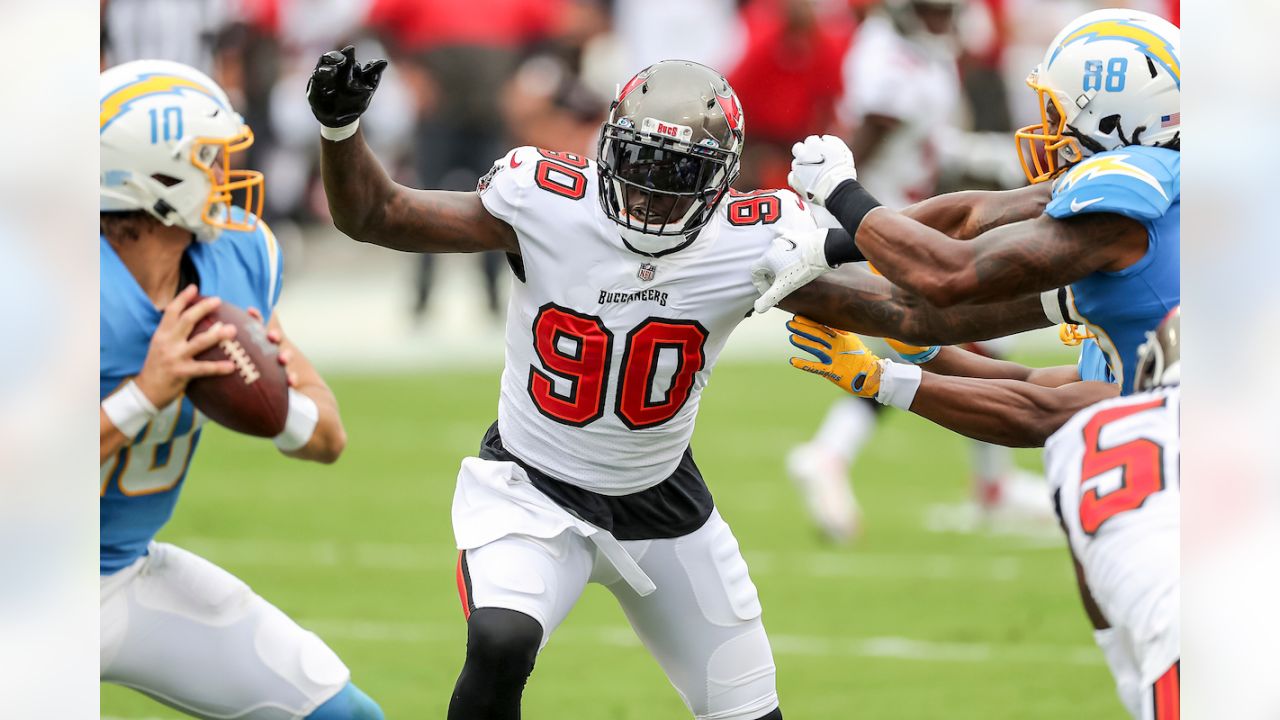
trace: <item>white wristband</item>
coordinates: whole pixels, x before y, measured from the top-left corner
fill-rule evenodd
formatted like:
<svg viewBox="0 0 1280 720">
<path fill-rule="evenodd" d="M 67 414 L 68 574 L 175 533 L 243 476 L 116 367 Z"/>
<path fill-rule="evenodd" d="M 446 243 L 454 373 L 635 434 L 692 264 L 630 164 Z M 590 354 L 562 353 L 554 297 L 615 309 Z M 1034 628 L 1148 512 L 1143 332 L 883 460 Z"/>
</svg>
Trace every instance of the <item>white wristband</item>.
<svg viewBox="0 0 1280 720">
<path fill-rule="evenodd" d="M 290 452 L 300 449 L 310 441 L 318 422 L 319 410 L 314 400 L 293 388 L 289 388 L 289 407 L 284 430 L 272 440 L 281 451 Z"/>
<path fill-rule="evenodd" d="M 339 142 L 349 138 L 354 135 L 359 125 L 359 118 L 349 124 L 338 128 L 331 128 L 327 126 L 321 125 L 321 134 L 324 139 L 335 142 Z"/>
<path fill-rule="evenodd" d="M 121 433 L 132 440 L 154 417 L 159 412 L 132 379 L 116 392 L 100 402 L 102 410 Z"/>
<path fill-rule="evenodd" d="M 882 404 L 909 411 L 920 384 L 923 370 L 917 365 L 892 362 L 883 358 L 879 362 L 881 369 L 880 386 L 875 399 Z"/>
</svg>

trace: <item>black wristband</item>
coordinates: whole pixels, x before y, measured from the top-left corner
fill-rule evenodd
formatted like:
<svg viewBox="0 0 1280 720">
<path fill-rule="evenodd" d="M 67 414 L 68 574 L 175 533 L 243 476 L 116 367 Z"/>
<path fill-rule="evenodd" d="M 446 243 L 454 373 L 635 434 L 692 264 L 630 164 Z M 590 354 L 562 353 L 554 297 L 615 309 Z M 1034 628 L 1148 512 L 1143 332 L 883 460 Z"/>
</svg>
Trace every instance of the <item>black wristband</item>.
<svg viewBox="0 0 1280 720">
<path fill-rule="evenodd" d="M 827 231 L 824 249 L 825 259 L 828 265 L 834 268 L 845 263 L 863 261 L 865 258 L 854 242 L 852 236 L 842 228 L 832 228 Z"/>
<path fill-rule="evenodd" d="M 882 205 L 856 180 L 845 180 L 831 193 L 826 202 L 826 208 L 854 238 L 865 216 L 873 210 Z"/>
</svg>

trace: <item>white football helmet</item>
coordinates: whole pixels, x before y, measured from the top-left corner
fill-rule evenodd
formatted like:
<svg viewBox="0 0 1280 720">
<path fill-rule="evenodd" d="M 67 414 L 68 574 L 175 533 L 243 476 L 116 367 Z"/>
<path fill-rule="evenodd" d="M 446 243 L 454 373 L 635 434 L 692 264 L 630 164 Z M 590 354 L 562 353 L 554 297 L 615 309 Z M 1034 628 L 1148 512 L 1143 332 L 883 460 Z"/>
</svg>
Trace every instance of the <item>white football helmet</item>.
<svg viewBox="0 0 1280 720">
<path fill-rule="evenodd" d="M 1083 157 L 1129 145 L 1178 147 L 1180 128 L 1180 28 L 1157 16 L 1136 10 L 1106 9 L 1084 14 L 1065 27 L 1050 45 L 1040 65 L 1031 74 L 1026 83 L 1039 94 L 1041 122 L 1016 132 L 1019 156 L 1028 178 L 1034 183 L 1048 180 Z"/>
<path fill-rule="evenodd" d="M 206 75 L 188 66 L 165 60 L 138 60 L 111 68 L 100 74 L 100 212 L 146 211 L 168 226 L 181 226 L 203 241 L 213 241 L 223 229 L 246 231 L 255 229 L 262 205 L 263 174 L 255 171 L 231 169 L 232 155 L 247 149 L 253 142 L 253 134 L 232 106 L 225 92 Z M 243 218 L 232 214 L 233 192 L 243 192 Z"/>
</svg>

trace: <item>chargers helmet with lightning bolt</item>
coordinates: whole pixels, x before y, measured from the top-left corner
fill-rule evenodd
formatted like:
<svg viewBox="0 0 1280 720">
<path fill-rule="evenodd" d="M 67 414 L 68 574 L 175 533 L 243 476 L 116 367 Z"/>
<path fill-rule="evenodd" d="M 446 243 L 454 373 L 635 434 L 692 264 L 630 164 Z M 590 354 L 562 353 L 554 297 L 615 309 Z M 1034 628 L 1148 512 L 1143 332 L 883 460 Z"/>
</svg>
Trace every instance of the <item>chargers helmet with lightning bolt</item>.
<svg viewBox="0 0 1280 720">
<path fill-rule="evenodd" d="M 737 175 L 744 137 L 741 103 L 723 75 L 706 66 L 688 61 L 666 60 L 644 69 L 621 88 L 604 123 L 598 149 L 598 168 L 600 179 L 600 202 L 607 216 L 618 225 L 624 244 L 639 254 L 657 257 L 688 246 L 712 218 L 716 207 Z"/>
<path fill-rule="evenodd" d="M 253 145 L 253 135 L 224 92 L 211 78 L 189 66 L 165 60 L 139 60 L 110 68 L 100 75 L 100 212 L 145 211 L 168 226 L 178 226 L 192 232 L 200 241 L 212 241 L 223 230 L 253 231 L 261 212 L 263 175 L 256 171 L 231 169 L 232 157 Z M 243 193 L 243 207 L 234 208 L 233 193 Z"/>
<path fill-rule="evenodd" d="M 1046 181 L 1086 156 L 1131 145 L 1178 148 L 1180 140 L 1180 28 L 1150 13 L 1121 9 L 1106 9 L 1084 14 L 1064 28 L 1049 47 L 1040 65 L 1028 76 L 1028 85 L 1038 93 L 1042 122 L 1022 128 L 1016 135 L 1020 160 L 1031 183 Z"/>
</svg>

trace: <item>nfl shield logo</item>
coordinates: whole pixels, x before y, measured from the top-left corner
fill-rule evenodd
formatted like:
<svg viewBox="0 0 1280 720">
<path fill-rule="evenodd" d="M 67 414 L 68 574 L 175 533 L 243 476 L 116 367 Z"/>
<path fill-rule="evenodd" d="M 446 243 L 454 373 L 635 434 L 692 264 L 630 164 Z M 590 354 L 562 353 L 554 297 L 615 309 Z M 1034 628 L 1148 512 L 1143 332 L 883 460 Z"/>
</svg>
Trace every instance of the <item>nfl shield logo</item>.
<svg viewBox="0 0 1280 720">
<path fill-rule="evenodd" d="M 655 275 L 656 267 L 651 263 L 641 263 L 638 273 L 638 277 L 641 281 L 646 282 L 652 281 Z"/>
</svg>

